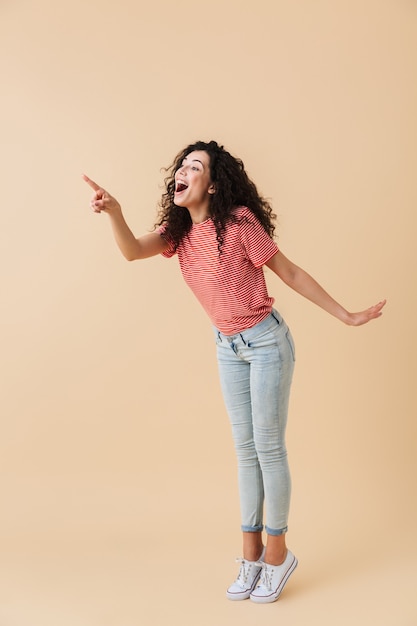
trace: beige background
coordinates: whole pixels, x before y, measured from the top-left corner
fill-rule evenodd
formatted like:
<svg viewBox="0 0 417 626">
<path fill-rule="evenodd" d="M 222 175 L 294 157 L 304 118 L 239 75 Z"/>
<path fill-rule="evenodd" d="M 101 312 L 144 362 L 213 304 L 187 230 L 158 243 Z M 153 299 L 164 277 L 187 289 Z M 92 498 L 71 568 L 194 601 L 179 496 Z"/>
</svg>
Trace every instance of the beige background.
<svg viewBox="0 0 417 626">
<path fill-rule="evenodd" d="M 251 625 L 257 621 L 294 625 L 416 626 L 416 328 L 417 4 L 411 0 L 190 1 L 2 0 L 0 7 L 1 123 L 1 249 L 0 626 Z M 223 592 L 236 573 L 233 558 L 241 552 L 234 455 L 217 379 L 210 324 L 181 279 L 176 261 L 157 258 L 134 264 L 125 263 L 113 243 L 107 217 L 89 212 L 90 192 L 79 176 L 85 171 L 119 198 L 136 233 L 152 229 L 165 167 L 185 144 L 214 137 L 242 159 L 263 193 L 272 199 L 279 221 L 279 243 L 284 253 L 311 272 L 338 299 L 350 309 L 362 309 L 387 296 L 388 304 L 383 318 L 363 328 L 349 329 L 296 295 L 268 273 L 269 286 L 296 339 L 297 359 L 288 435 L 294 488 L 288 541 L 301 562 L 279 603 L 263 607 L 226 601 Z"/>
</svg>

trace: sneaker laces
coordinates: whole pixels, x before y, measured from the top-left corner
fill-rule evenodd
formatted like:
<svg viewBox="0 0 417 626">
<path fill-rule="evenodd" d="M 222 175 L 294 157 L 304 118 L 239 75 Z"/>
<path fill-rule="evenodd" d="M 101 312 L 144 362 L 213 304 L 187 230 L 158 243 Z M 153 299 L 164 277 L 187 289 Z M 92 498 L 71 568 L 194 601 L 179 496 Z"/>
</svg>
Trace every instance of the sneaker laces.
<svg viewBox="0 0 417 626">
<path fill-rule="evenodd" d="M 274 568 L 272 565 L 268 570 L 268 564 L 260 561 L 256 564 L 262 568 L 261 573 L 259 584 L 258 586 L 264 586 L 268 591 L 272 591 L 272 580 L 274 572 Z"/>
<path fill-rule="evenodd" d="M 239 573 L 235 582 L 244 587 L 246 584 L 253 563 L 248 561 L 241 557 L 236 557 L 236 563 L 241 563 Z"/>
</svg>

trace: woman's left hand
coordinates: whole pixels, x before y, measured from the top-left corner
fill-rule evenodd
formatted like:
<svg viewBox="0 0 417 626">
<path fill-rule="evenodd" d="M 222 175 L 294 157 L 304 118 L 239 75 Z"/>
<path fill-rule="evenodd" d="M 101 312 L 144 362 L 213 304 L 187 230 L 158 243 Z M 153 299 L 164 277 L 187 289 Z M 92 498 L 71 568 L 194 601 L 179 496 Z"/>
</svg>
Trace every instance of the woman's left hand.
<svg viewBox="0 0 417 626">
<path fill-rule="evenodd" d="M 380 302 L 363 311 L 354 313 L 349 313 L 345 321 L 347 325 L 355 326 L 359 326 L 379 317 L 382 315 L 382 309 L 386 303 L 386 299 Z"/>
</svg>

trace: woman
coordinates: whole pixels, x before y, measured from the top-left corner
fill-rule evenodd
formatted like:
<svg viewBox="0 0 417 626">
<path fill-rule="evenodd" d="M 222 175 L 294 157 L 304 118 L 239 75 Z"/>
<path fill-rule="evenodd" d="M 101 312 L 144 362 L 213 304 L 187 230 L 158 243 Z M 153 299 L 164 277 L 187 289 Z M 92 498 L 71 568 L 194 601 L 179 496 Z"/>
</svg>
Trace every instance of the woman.
<svg viewBox="0 0 417 626">
<path fill-rule="evenodd" d="M 136 238 L 125 222 L 119 202 L 85 175 L 84 179 L 95 191 L 90 205 L 95 212 L 109 214 L 116 242 L 127 261 L 141 259 L 159 254 L 170 257 L 177 253 L 184 278 L 205 309 L 214 327 L 221 384 L 226 407 L 230 418 L 237 457 L 243 543 L 243 551 L 238 576 L 226 592 L 230 600 L 250 599 L 257 603 L 275 602 L 297 564 L 297 558 L 285 547 L 290 494 L 290 483 L 285 438 L 289 394 L 294 364 L 294 348 L 290 331 L 281 316 L 273 307 L 274 300 L 267 292 L 263 270 L 265 264 L 293 289 L 348 325 L 361 325 L 381 315 L 385 300 L 358 313 L 350 313 L 333 299 L 313 278 L 283 255 L 273 240 L 274 226 L 271 206 L 259 193 L 246 173 L 242 162 L 213 141 L 208 143 L 197 141 L 179 153 L 168 171 L 156 231 Z M 262 540 L 264 504 L 266 509 L 266 546 Z"/>
</svg>

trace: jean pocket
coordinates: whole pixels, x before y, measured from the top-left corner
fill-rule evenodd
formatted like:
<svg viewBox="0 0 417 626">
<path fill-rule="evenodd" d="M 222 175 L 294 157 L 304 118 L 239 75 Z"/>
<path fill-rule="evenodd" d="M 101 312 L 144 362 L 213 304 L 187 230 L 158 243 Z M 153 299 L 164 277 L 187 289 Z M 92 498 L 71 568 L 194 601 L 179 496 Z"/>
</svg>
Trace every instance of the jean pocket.
<svg viewBox="0 0 417 626">
<path fill-rule="evenodd" d="M 255 337 L 248 342 L 247 346 L 252 349 L 270 347 L 278 345 L 276 333 L 275 329 L 273 330 L 269 330 Z"/>
<path fill-rule="evenodd" d="M 293 359 L 294 362 L 295 360 L 295 346 L 293 338 L 289 329 L 288 329 L 286 333 L 286 337 L 290 347 Z"/>
</svg>

